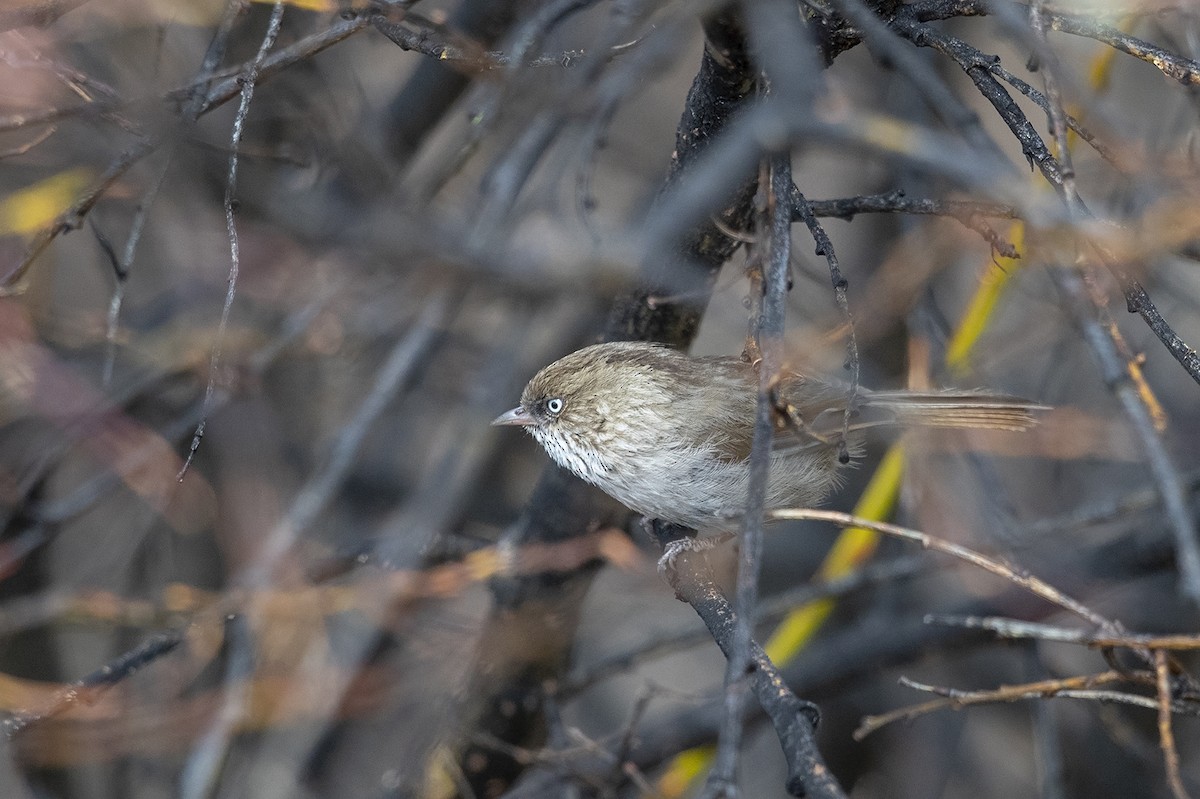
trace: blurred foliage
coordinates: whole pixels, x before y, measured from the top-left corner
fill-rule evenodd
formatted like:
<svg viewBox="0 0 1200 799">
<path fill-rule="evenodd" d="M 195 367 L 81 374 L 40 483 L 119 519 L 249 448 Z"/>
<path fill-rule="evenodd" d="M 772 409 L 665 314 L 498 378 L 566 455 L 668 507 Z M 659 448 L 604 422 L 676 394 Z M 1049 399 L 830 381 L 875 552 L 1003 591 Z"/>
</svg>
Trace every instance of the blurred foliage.
<svg viewBox="0 0 1200 799">
<path fill-rule="evenodd" d="M 894 514 L 901 523 L 1003 557 L 1133 631 L 1195 633 L 1200 616 L 1181 592 L 1179 525 L 1120 386 L 1134 385 L 1196 525 L 1200 408 L 1186 350 L 1200 342 L 1196 133 L 1200 17 L 1187 2 L 1047 4 L 1044 40 L 1030 27 L 1031 6 L 919 3 L 759 3 L 791 12 L 804 36 L 748 23 L 749 88 L 767 71 L 771 91 L 732 119 L 689 98 L 715 4 L 674 2 L 244 3 L 132 0 L 18 0 L 0 11 L 0 606 L 0 796 L 402 796 L 489 793 L 635 795 L 647 792 L 675 754 L 714 742 L 723 662 L 699 622 L 655 573 L 656 552 L 635 521 L 588 517 L 567 541 L 516 541 L 512 533 L 547 459 L 526 436 L 488 426 L 538 367 L 598 337 L 612 306 L 656 267 L 665 276 L 646 306 L 702 306 L 694 352 L 741 352 L 760 232 L 723 230 L 740 248 L 708 288 L 676 246 L 721 211 L 746 169 L 772 148 L 791 148 L 794 180 L 825 224 L 848 282 L 849 326 L 804 224 L 795 225 L 786 355 L 788 366 L 842 377 L 848 336 L 857 336 L 864 385 L 981 386 L 1055 406 L 1029 435 L 954 432 L 906 438 Z M 974 630 L 923 624 L 926 614 L 990 616 L 1080 626 L 1007 582 L 858 530 L 858 554 L 830 548 L 837 532 L 813 523 L 778 523 L 766 538 L 762 639 L 795 603 L 808 608 L 771 646 L 800 695 L 822 706 L 821 751 L 852 796 L 1200 796 L 1199 736 L 1184 651 L 1170 673 L 1119 647 L 1126 691 L 1168 708 L 1181 777 L 1170 785 L 1161 718 L 1143 707 L 1046 699 L 935 713 L 854 741 L 859 721 L 924 699 L 896 679 L 974 690 L 1100 673 L 1110 665 L 1094 646 L 1035 639 L 1009 645 Z M 752 727 L 739 771 L 746 795 L 783 795 L 778 741 Z M 1082 275 L 1088 308 L 1123 359 L 1114 379 L 1056 277 Z M 1180 339 L 1173 355 L 1139 317 L 1122 313 L 1133 283 L 1143 287 Z M 1056 94 L 1085 134 L 1065 161 L 1038 97 Z M 471 705 L 536 663 L 537 701 L 515 691 L 491 715 Z M 853 508 L 890 442 L 878 440 L 833 504 Z M 727 127 L 685 165 L 671 160 L 714 117 Z M 505 728 L 505 711 L 529 701 L 538 729 Z M 1010 88 L 1006 117 L 981 92 L 990 78 Z M 876 489 L 858 507 L 890 512 L 892 492 Z M 871 8 L 891 34 L 845 21 Z M 482 751 L 518 763 L 503 779 Z M 518 601 L 541 603 L 539 617 L 510 612 Z M 274 16 L 279 39 L 255 62 Z M 687 102 L 705 113 L 677 131 Z M 832 599 L 813 587 L 839 577 Z M 1087 214 L 1069 211 L 1076 190 Z"/>
</svg>

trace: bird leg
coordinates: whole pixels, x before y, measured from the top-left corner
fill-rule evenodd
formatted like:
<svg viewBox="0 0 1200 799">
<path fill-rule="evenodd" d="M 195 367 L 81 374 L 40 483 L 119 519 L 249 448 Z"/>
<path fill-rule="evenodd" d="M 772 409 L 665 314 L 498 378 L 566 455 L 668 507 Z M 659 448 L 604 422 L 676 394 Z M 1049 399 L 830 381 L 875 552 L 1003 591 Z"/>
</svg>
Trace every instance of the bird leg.
<svg viewBox="0 0 1200 799">
<path fill-rule="evenodd" d="M 697 537 L 687 537 L 675 539 L 664 546 L 664 551 L 657 564 L 657 569 L 660 575 L 666 575 L 668 571 L 674 571 L 676 559 L 685 552 L 694 553 L 708 551 L 734 538 L 734 533 L 724 532 L 712 537 L 701 538 Z"/>
<path fill-rule="evenodd" d="M 800 440 L 802 444 L 809 445 L 812 440 L 828 446 L 833 446 L 836 442 L 834 437 L 821 435 L 807 423 L 797 408 L 782 398 L 773 385 L 770 392 L 773 409 L 786 426 L 793 431 Z"/>
<path fill-rule="evenodd" d="M 663 554 L 660 558 L 657 565 L 658 572 L 664 576 L 670 571 L 674 571 L 676 559 L 685 552 L 703 552 L 714 548 L 735 537 L 732 533 L 723 533 L 713 537 L 699 538 L 696 531 L 690 528 L 656 519 L 647 518 L 643 520 L 643 525 L 647 532 L 663 549 Z"/>
</svg>

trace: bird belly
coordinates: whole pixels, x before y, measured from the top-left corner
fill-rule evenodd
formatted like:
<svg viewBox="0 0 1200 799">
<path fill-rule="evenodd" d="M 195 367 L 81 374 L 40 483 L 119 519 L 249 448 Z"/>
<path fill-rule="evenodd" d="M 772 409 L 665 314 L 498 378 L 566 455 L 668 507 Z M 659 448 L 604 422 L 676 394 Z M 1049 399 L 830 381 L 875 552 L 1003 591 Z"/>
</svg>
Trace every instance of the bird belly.
<svg viewBox="0 0 1200 799">
<path fill-rule="evenodd" d="M 641 462 L 636 469 L 614 468 L 597 484 L 613 497 L 638 513 L 695 529 L 704 534 L 728 531 L 738 526 L 745 510 L 749 488 L 749 469 L 747 461 L 729 462 L 691 451 L 679 452 L 665 451 L 657 458 Z M 835 464 L 820 464 L 820 454 L 814 452 L 800 459 L 793 455 L 772 457 L 765 500 L 766 510 L 815 505 L 825 498 L 837 481 Z"/>
<path fill-rule="evenodd" d="M 695 529 L 702 533 L 715 533 L 736 529 L 745 510 L 749 486 L 749 465 L 747 460 L 731 461 L 721 459 L 710 446 L 696 447 L 660 442 L 658 446 L 641 446 L 637 452 L 608 453 L 606 457 L 568 437 L 542 435 L 535 429 L 533 433 L 553 459 L 560 465 L 600 489 L 639 514 Z M 836 454 L 832 448 L 818 448 L 798 453 L 772 455 L 764 508 L 769 509 L 814 505 L 820 502 L 838 482 Z"/>
</svg>

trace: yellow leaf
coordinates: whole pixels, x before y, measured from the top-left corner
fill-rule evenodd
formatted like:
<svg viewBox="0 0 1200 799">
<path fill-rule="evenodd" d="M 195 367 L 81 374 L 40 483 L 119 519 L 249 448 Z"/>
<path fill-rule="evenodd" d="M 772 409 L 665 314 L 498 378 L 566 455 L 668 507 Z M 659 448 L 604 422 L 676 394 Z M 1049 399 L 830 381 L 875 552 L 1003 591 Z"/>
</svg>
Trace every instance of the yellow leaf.
<svg viewBox="0 0 1200 799">
<path fill-rule="evenodd" d="M 327 12 L 336 10 L 336 5 L 334 0 L 285 0 L 285 4 L 304 10 L 319 12 Z M 251 0 L 255 2 L 274 5 L 275 0 Z"/>
<path fill-rule="evenodd" d="M 60 173 L 10 195 L 0 202 L 0 235 L 9 234 L 25 235 L 34 233 L 48 226 L 75 201 L 93 177 L 91 170 L 84 168 L 74 168 Z"/>
</svg>

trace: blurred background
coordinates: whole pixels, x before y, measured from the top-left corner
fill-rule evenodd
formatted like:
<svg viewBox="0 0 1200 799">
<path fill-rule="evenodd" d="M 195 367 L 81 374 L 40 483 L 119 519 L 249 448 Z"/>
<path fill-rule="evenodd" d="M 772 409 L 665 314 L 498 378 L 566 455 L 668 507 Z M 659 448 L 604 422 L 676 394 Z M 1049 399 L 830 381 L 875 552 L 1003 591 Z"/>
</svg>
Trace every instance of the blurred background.
<svg viewBox="0 0 1200 799">
<path fill-rule="evenodd" d="M 670 246 L 725 209 L 739 176 L 713 200 L 672 161 L 691 146 L 685 114 L 717 5 L 678 0 L 336 4 L 332 1 L 14 0 L 0 9 L 0 651 L 0 794 L 6 797 L 680 796 L 714 738 L 725 662 L 697 617 L 656 573 L 657 549 L 636 521 L 608 506 L 552 501 L 580 533 L 529 535 L 548 498 L 526 505 L 550 463 L 527 435 L 490 425 L 539 367 L 612 331 L 610 309 L 641 289 L 648 308 L 683 307 L 699 321 L 691 352 L 740 354 L 750 329 L 757 232 L 718 226 L 735 251 L 710 284 L 704 267 L 646 287 L 647 274 L 682 257 Z M 784 356 L 789 367 L 844 380 L 852 330 L 866 387 L 983 387 L 1053 406 L 1028 434 L 950 432 L 874 439 L 830 507 L 876 514 L 1008 560 L 1133 632 L 1195 634 L 1200 617 L 1180 584 L 1180 507 L 1195 531 L 1200 465 L 1200 388 L 1187 367 L 1186 346 L 1200 343 L 1200 177 L 1196 162 L 1200 21 L 1190 3 L 1114 1 L 1054 4 L 1040 39 L 1023 4 L 921 6 L 943 49 L 846 21 L 863 12 L 894 20 L 897 4 L 784 3 L 807 34 L 782 51 L 752 28 L 741 104 L 704 106 L 717 143 L 769 141 L 746 112 L 779 62 L 800 68 L 806 100 L 787 138 L 795 183 L 821 217 L 848 283 L 849 325 L 805 223 L 795 224 Z M 760 626 L 798 695 L 821 706 L 820 746 L 840 784 L 853 797 L 1200 796 L 1198 696 L 1188 677 L 1173 678 L 1175 774 L 1162 733 L 1152 661 L 1039 638 L 1010 641 L 926 616 L 996 616 L 1096 632 L 1094 627 L 996 577 L 902 542 L 861 539 L 840 566 L 823 562 L 840 533 L 829 525 L 778 523 L 767 533 Z M 996 65 L 1064 105 L 1096 141 L 1070 140 L 1076 187 L 1091 215 L 1069 215 L 1034 163 L 1042 163 L 976 86 Z M 861 720 L 932 698 L 898 679 L 974 692 L 1113 671 L 1122 697 L 1085 694 L 937 710 L 856 740 Z M 784 796 L 784 760 L 770 726 L 752 720 L 739 771 L 745 796 Z M 1053 270 L 1083 274 L 1090 311 L 1121 352 L 1123 372 L 1108 380 Z M 1180 339 L 1181 364 L 1126 303 L 1131 280 L 1143 287 Z M 1059 156 L 1045 110 L 1006 80 L 1016 117 Z M 893 482 L 873 509 L 858 503 L 886 452 Z M 1156 441 L 1181 506 L 1164 511 L 1164 472 L 1149 469 L 1146 440 Z M 721 174 L 721 161 L 700 146 L 690 168 Z M 964 68 L 951 57 L 959 43 L 987 55 Z"/>
</svg>

